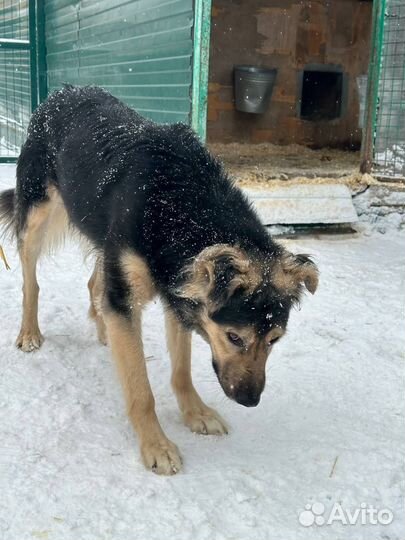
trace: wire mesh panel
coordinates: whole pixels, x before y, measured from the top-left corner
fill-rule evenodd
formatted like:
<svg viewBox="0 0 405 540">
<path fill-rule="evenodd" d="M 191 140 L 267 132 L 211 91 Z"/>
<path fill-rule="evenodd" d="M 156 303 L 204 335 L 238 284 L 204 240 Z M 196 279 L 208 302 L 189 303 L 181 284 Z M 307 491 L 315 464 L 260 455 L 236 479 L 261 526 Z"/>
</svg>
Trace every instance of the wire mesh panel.
<svg viewBox="0 0 405 540">
<path fill-rule="evenodd" d="M 386 0 L 384 23 L 383 45 L 382 54 L 376 122 L 374 149 L 374 163 L 373 172 L 381 176 L 394 178 L 405 178 L 405 4 L 404 0 Z"/>
<path fill-rule="evenodd" d="M 0 159 L 5 160 L 17 157 L 24 138 L 31 111 L 30 49 L 29 32 L 29 0 L 0 0 Z"/>
</svg>

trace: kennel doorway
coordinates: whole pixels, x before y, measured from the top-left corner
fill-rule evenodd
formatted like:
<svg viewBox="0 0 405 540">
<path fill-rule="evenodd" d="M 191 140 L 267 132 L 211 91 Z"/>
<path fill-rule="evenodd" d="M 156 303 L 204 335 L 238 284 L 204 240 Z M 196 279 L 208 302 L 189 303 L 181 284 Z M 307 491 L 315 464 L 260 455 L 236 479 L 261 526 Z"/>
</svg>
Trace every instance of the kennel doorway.
<svg viewBox="0 0 405 540">
<path fill-rule="evenodd" d="M 207 137 L 208 146 L 223 162 L 238 184 L 247 190 L 265 224 L 323 225 L 351 223 L 357 220 L 348 183 L 357 181 L 360 162 L 360 149 L 363 133 L 361 111 L 365 109 L 358 82 L 368 74 L 373 3 L 350 0 L 335 2 L 320 0 L 315 2 L 296 0 L 244 0 L 233 2 L 213 0 L 212 8 Z M 257 98 L 254 85 L 261 82 L 253 77 L 243 86 L 237 79 L 240 67 L 252 74 L 267 71 L 277 71 L 274 87 L 265 108 L 235 107 L 235 96 L 240 100 L 240 90 L 244 88 L 243 102 L 247 103 Z"/>
<path fill-rule="evenodd" d="M 330 147 L 359 150 L 363 134 L 360 125 L 360 100 L 358 78 L 368 73 L 372 12 L 372 3 L 349 0 L 343 2 L 286 0 L 281 7 L 279 0 L 242 0 L 236 3 L 225 0 L 212 0 L 207 140 L 216 143 L 269 143 L 279 145 L 298 144 L 308 147 Z M 239 65 L 278 70 L 270 103 L 264 114 L 251 114 L 238 111 L 234 103 L 234 68 Z"/>
</svg>

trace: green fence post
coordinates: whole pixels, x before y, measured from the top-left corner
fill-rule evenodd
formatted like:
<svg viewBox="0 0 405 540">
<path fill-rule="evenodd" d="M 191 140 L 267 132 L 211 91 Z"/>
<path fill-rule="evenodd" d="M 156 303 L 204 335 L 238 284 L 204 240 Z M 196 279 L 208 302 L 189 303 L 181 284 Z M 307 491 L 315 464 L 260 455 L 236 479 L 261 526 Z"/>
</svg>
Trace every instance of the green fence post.
<svg viewBox="0 0 405 540">
<path fill-rule="evenodd" d="M 29 29 L 30 51 L 30 61 L 31 105 L 32 113 L 38 105 L 38 80 L 37 57 L 37 53 L 36 10 L 36 0 L 29 0 Z"/>
<path fill-rule="evenodd" d="M 207 111 L 208 89 L 209 61 L 211 14 L 211 0 L 196 0 L 195 5 L 194 22 L 193 69 L 191 125 L 204 142 L 206 138 Z"/>
<path fill-rule="evenodd" d="M 374 0 L 373 6 L 372 35 L 370 59 L 368 74 L 367 94 L 366 101 L 365 118 L 361 152 L 360 167 L 361 173 L 370 173 L 372 168 L 374 147 L 374 142 L 377 119 L 377 113 L 378 95 L 381 65 L 382 47 L 383 43 L 385 4 L 387 0 Z"/>
<path fill-rule="evenodd" d="M 37 59 L 38 71 L 37 75 L 38 79 L 38 97 L 40 103 L 45 100 L 47 96 L 47 78 L 46 55 L 45 28 L 45 15 L 44 0 L 37 0 L 36 9 L 36 23 L 37 55 Z"/>
<path fill-rule="evenodd" d="M 34 86 L 35 76 L 30 82 L 30 58 L 33 52 L 29 37 L 35 30 L 35 26 L 29 16 L 29 1 L 22 1 L 16 2 L 3 2 L 0 8 L 0 17 L 2 22 L 0 30 L 0 53 L 1 57 L 0 66 L 1 75 L 0 102 L 3 114 L 0 120 L 0 130 L 5 139 L 5 146 L 0 149 L 0 163 L 11 163 L 16 161 L 19 147 L 23 143 L 26 127 L 33 103 L 31 97 L 31 85 Z"/>
</svg>

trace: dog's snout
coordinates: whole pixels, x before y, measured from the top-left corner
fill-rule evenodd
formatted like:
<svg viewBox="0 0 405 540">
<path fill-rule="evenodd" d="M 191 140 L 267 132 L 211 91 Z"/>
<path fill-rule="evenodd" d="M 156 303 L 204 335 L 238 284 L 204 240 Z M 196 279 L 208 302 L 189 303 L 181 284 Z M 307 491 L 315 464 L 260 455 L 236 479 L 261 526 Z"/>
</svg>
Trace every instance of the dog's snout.
<svg viewBox="0 0 405 540">
<path fill-rule="evenodd" d="M 259 404 L 261 396 L 261 392 L 260 392 L 253 388 L 242 388 L 235 391 L 234 398 L 236 402 L 246 407 L 255 407 Z"/>
<path fill-rule="evenodd" d="M 230 363 L 223 365 L 214 357 L 212 361 L 213 368 L 220 384 L 225 393 L 229 398 L 246 407 L 255 407 L 259 404 L 265 384 L 265 376 L 264 371 L 260 373 L 253 373 L 252 370 L 241 370 L 240 366 Z"/>
</svg>

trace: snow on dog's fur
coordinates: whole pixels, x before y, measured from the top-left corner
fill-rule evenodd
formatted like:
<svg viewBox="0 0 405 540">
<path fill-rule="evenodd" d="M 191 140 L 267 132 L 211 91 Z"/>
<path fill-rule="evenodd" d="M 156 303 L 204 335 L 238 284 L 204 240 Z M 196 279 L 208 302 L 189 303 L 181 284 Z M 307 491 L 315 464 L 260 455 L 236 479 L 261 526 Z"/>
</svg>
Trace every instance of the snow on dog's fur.
<svg viewBox="0 0 405 540">
<path fill-rule="evenodd" d="M 96 321 L 100 341 L 109 343 L 122 381 L 129 416 L 138 435 L 145 465 L 157 473 L 173 474 L 181 468 L 181 458 L 178 449 L 164 434 L 155 413 L 154 400 L 147 376 L 141 336 L 141 315 L 143 307 L 157 294 L 161 297 L 166 307 L 168 343 L 173 365 L 172 384 L 185 422 L 193 432 L 208 434 L 226 434 L 226 424 L 216 412 L 205 405 L 193 386 L 190 369 L 192 330 L 199 332 L 211 345 L 213 366 L 225 394 L 245 406 L 257 406 L 264 388 L 266 360 L 273 345 L 285 332 L 291 307 L 298 301 L 304 287 L 314 294 L 318 280 L 317 268 L 307 255 L 291 255 L 273 241 L 240 190 L 234 186 L 222 168 L 188 127 L 182 124 L 158 125 L 143 118 L 105 91 L 95 87 L 77 88 L 68 86 L 49 97 L 33 114 L 25 143 L 18 161 L 16 189 L 3 192 L 0 198 L 0 219 L 13 230 L 17 238 L 24 277 L 22 327 L 16 343 L 24 352 L 40 348 L 43 340 L 38 324 L 38 287 L 36 277 L 36 263 L 46 244 L 52 242 L 69 228 L 76 230 L 92 245 L 97 261 L 89 285 L 91 301 L 90 314 Z"/>
</svg>

